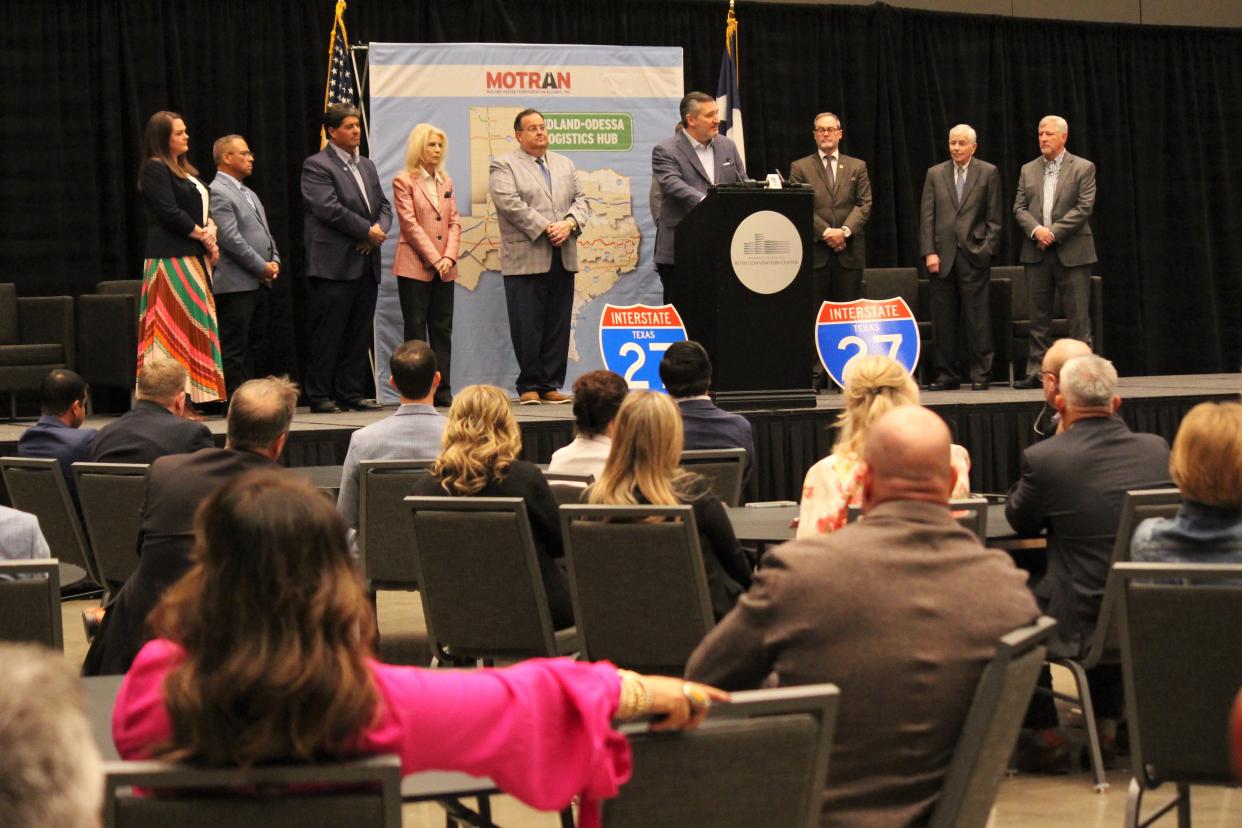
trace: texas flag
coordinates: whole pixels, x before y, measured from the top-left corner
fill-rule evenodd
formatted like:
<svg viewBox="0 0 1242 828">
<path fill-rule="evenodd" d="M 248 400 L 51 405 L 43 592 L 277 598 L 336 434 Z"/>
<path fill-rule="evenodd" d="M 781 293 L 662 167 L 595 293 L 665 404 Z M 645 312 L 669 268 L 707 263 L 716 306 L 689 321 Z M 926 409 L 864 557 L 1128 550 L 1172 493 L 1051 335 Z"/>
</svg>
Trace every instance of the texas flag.
<svg viewBox="0 0 1242 828">
<path fill-rule="evenodd" d="M 717 87 L 716 101 L 718 106 L 720 121 L 720 133 L 730 138 L 737 146 L 740 156 L 745 160 L 745 153 L 739 79 L 738 74 L 738 23 L 731 4 L 726 23 L 725 47 Z"/>
</svg>

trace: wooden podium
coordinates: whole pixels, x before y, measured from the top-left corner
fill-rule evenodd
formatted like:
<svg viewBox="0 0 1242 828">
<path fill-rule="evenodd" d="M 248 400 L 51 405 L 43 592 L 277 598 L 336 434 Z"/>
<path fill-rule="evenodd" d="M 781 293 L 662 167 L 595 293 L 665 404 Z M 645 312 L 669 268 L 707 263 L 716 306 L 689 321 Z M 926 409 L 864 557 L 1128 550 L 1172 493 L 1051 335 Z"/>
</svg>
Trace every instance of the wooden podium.
<svg viewBox="0 0 1242 828">
<path fill-rule="evenodd" d="M 675 275 L 670 298 L 684 320 L 688 336 L 704 345 L 713 362 L 713 388 L 722 407 L 814 407 L 814 394 L 810 389 L 810 373 L 816 357 L 813 338 L 816 312 L 811 276 L 813 194 L 809 188 L 771 190 L 752 186 L 724 186 L 709 189 L 708 195 L 677 225 L 675 247 Z"/>
</svg>

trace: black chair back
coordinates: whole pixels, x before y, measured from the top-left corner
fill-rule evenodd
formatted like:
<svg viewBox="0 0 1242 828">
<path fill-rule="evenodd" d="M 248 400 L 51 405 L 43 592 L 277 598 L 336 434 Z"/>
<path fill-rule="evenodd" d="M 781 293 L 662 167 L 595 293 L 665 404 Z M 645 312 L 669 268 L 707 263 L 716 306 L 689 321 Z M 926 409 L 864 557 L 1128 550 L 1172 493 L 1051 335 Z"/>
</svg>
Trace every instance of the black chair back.
<svg viewBox="0 0 1242 828">
<path fill-rule="evenodd" d="M 686 470 L 702 475 L 708 483 L 709 487 L 726 506 L 740 506 L 746 458 L 745 448 L 731 448 L 727 449 L 703 449 L 683 451 L 680 460 L 680 466 Z"/>
<path fill-rule="evenodd" d="M 585 489 L 595 481 L 594 475 L 588 474 L 577 474 L 558 472 L 550 472 L 545 470 L 543 474 L 551 489 L 554 497 L 559 505 L 574 504 L 581 502 L 581 496 Z"/>
<path fill-rule="evenodd" d="M 59 563 L 55 558 L 36 561 L 0 561 L 0 641 L 36 643 L 63 651 L 63 633 L 60 603 Z"/>
<path fill-rule="evenodd" d="M 79 462 L 73 465 L 85 527 L 101 576 L 110 588 L 118 587 L 125 582 L 137 567 L 139 560 L 139 533 L 150 468 L 147 464 L 88 463 Z"/>
<path fill-rule="evenodd" d="M 413 530 L 409 509 L 403 501 L 417 481 L 428 474 L 428 469 L 435 460 L 425 459 L 362 461 L 359 468 L 359 524 L 358 543 L 363 563 L 364 576 L 377 588 L 411 590 L 417 588 L 418 583 L 412 549 L 409 539 Z"/>
<path fill-rule="evenodd" d="M 90 580 L 101 586 L 107 586 L 99 573 L 63 476 L 56 459 L 4 457 L 0 459 L 0 469 L 14 508 L 37 515 L 41 529 L 54 557 L 85 570 Z"/>
</svg>

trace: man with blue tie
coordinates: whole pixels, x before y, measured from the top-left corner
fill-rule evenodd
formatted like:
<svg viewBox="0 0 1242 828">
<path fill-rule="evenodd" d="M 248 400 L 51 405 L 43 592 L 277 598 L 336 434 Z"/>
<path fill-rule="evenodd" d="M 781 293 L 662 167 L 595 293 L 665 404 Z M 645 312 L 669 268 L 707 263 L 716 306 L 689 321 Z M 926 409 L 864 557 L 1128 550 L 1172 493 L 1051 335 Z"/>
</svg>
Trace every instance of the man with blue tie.
<svg viewBox="0 0 1242 828">
<path fill-rule="evenodd" d="M 1031 316 L 1027 357 L 1026 377 L 1014 383 L 1015 388 L 1041 388 L 1042 382 L 1040 373 L 1044 355 L 1051 343 L 1049 335 L 1054 297 L 1060 292 L 1068 323 L 1068 335 L 1090 346 L 1092 342 L 1089 311 L 1090 266 L 1098 261 L 1089 222 L 1096 196 L 1095 169 L 1093 162 L 1066 152 L 1068 125 L 1064 118 L 1051 114 L 1039 121 L 1038 134 L 1041 157 L 1023 165 L 1019 177 L 1013 213 L 1023 235 L 1020 260 L 1024 267 Z"/>
<path fill-rule="evenodd" d="M 221 257 L 212 274 L 212 291 L 215 296 L 223 367 L 228 397 L 244 382 L 255 377 L 255 357 L 264 349 L 269 290 L 280 271 L 280 257 L 262 204 L 257 195 L 242 182 L 253 173 L 254 157 L 242 135 L 226 135 L 215 142 L 212 153 L 218 171 L 210 186 L 210 214 L 216 225 Z"/>
</svg>

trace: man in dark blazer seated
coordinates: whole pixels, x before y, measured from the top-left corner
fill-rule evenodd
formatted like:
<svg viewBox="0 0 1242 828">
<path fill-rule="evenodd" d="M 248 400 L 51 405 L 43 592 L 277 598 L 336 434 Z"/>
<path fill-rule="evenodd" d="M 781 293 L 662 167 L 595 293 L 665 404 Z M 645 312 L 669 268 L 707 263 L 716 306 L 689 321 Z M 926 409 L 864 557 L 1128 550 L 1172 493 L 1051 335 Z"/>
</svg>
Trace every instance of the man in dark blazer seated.
<svg viewBox="0 0 1242 828">
<path fill-rule="evenodd" d="M 83 675 L 124 674 L 143 645 L 152 635 L 145 621 L 166 590 L 189 570 L 194 539 L 194 516 L 199 505 L 223 482 L 253 469 L 275 467 L 286 442 L 297 402 L 298 388 L 287 379 L 271 377 L 245 382 L 230 399 L 227 421 L 228 436 L 225 449 L 205 448 L 196 452 L 159 458 L 152 464 L 139 534 L 140 561 L 137 569 L 108 605 L 100 628 L 89 649 L 83 667 Z"/>
<path fill-rule="evenodd" d="M 213 271 L 211 285 L 216 304 L 221 351 L 227 392 L 230 396 L 237 387 L 255 376 L 255 355 L 263 350 L 266 338 L 268 295 L 280 269 L 280 258 L 261 200 L 243 181 L 253 173 L 254 157 L 241 135 L 227 135 L 215 141 L 212 152 L 218 171 L 210 186 L 210 214 L 216 224 L 220 258 Z"/>
<path fill-rule="evenodd" d="M 374 391 L 367 381 L 371 374 L 367 354 L 371 343 L 375 303 L 381 275 L 380 248 L 391 225 L 392 211 L 373 162 L 359 154 L 361 131 L 358 109 L 348 104 L 330 104 L 321 119 L 329 140 L 325 147 L 302 164 L 301 189 L 305 210 L 306 271 L 309 285 L 311 315 L 310 348 L 305 391 L 313 413 L 333 413 L 343 408 L 363 410 L 380 408 L 379 404 L 368 398 Z"/>
<path fill-rule="evenodd" d="M 957 316 L 960 308 L 969 350 L 968 370 L 973 390 L 987 390 L 992 367 L 993 349 L 989 309 L 990 262 L 999 249 L 1002 225 L 1001 181 L 996 166 L 973 157 L 977 147 L 975 130 L 967 124 L 958 124 L 949 133 L 950 160 L 929 168 L 923 188 L 920 224 L 920 250 L 930 277 L 931 312 L 936 352 L 936 376 L 928 390 L 953 390 L 960 387 Z"/>
<path fill-rule="evenodd" d="M 17 452 L 18 457 L 56 459 L 64 477 L 70 494 L 77 502 L 76 485 L 72 471 L 72 463 L 91 460 L 91 446 L 97 432 L 94 428 L 83 428 L 89 391 L 88 385 L 76 372 L 66 369 L 53 369 L 43 380 L 40 393 L 41 415 L 36 424 L 23 432 L 18 439 Z"/>
<path fill-rule="evenodd" d="M 1096 196 L 1095 168 L 1092 162 L 1066 152 L 1068 124 L 1061 116 L 1048 115 L 1039 122 L 1038 135 L 1041 157 L 1024 165 L 1020 171 L 1014 206 L 1014 215 L 1023 237 L 1020 260 L 1024 267 L 1031 314 L 1026 376 L 1013 384 L 1018 388 L 1039 388 L 1042 384 L 1039 374 L 1044 353 L 1051 343 L 1049 334 L 1054 297 L 1060 292 L 1067 317 L 1068 336 L 1092 345 L 1089 310 L 1090 268 L 1097 260 L 1092 231 L 1089 222 Z"/>
<path fill-rule="evenodd" d="M 862 293 L 862 273 L 865 266 L 865 228 L 871 211 L 872 199 L 866 162 L 840 153 L 839 145 L 844 133 L 840 121 L 833 113 L 825 112 L 814 117 L 813 136 L 818 151 L 792 163 L 789 182 L 811 184 L 814 193 L 813 226 L 816 239 L 812 246 L 814 298 L 817 307 L 823 301 L 849 302 L 859 299 Z M 828 380 L 817 360 L 812 369 L 812 385 L 816 388 L 827 387 Z"/>
<path fill-rule="evenodd" d="M 1058 621 L 1056 651 L 1076 657 L 1096 626 L 1125 491 L 1171 487 L 1168 443 L 1156 434 L 1133 433 L 1116 413 L 1122 401 L 1117 395 L 1117 374 L 1110 362 L 1092 354 L 1069 359 L 1061 369 L 1055 404 L 1060 418 L 1061 434 L 1029 446 L 1022 455 L 1020 479 L 1008 490 L 1005 516 L 1018 535 L 1035 536 L 1047 529 L 1047 570 L 1033 590 L 1042 608 Z M 1035 694 L 1026 720 L 1032 734 L 1020 757 L 1020 767 L 1032 771 L 1064 772 L 1068 767 L 1068 757 L 1052 699 L 1042 694 Z M 1106 761 L 1115 748 L 1115 727 L 1123 709 L 1120 669 L 1115 665 L 1102 665 L 1088 674 L 1095 714 L 1099 723 Z M 1045 667 L 1040 683 L 1051 688 L 1051 675 Z"/>
<path fill-rule="evenodd" d="M 743 489 L 749 484 L 753 470 L 754 450 L 752 428 L 748 420 L 740 415 L 724 411 L 715 405 L 708 394 L 712 375 L 712 364 L 706 351 L 698 342 L 682 341 L 671 344 L 659 365 L 659 374 L 667 392 L 677 401 L 683 422 L 684 450 L 741 448 L 746 450 Z"/>
<path fill-rule="evenodd" d="M 174 360 L 146 360 L 139 373 L 134 407 L 118 419 L 103 427 L 93 441 L 91 459 L 95 462 L 148 464 L 165 455 L 189 453 L 215 445 L 211 433 L 205 425 L 182 418 L 187 400 L 184 391 L 187 378 L 186 368 Z"/>
<path fill-rule="evenodd" d="M 686 667 L 687 677 L 731 690 L 755 689 L 774 675 L 780 687 L 833 682 L 843 694 L 823 801 L 822 826 L 904 826 L 925 824 L 938 797 L 980 675 L 1002 635 L 1032 622 L 1039 614 L 1024 575 L 1004 552 L 986 549 L 977 536 L 954 521 L 948 502 L 954 483 L 948 427 L 934 413 L 918 406 L 902 406 L 880 417 L 869 431 L 864 452 L 862 509 L 866 517 L 826 536 L 789 542 L 767 552 L 749 591 L 697 647 Z"/>
<path fill-rule="evenodd" d="M 658 218 L 654 260 L 663 288 L 663 302 L 673 302 L 675 297 L 675 230 L 686 214 L 705 198 L 709 186 L 736 183 L 747 179 L 745 164 L 735 144 L 728 137 L 719 135 L 718 105 L 713 97 L 703 92 L 691 92 L 682 97 L 679 108 L 683 130 L 657 144 L 652 151 L 652 175 L 661 192 L 661 206 Z"/>
</svg>

